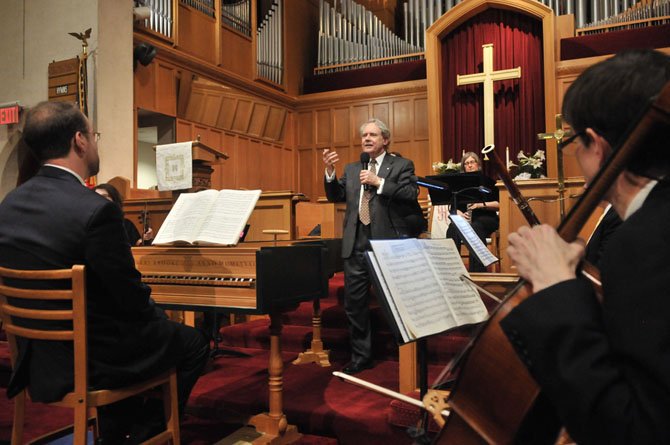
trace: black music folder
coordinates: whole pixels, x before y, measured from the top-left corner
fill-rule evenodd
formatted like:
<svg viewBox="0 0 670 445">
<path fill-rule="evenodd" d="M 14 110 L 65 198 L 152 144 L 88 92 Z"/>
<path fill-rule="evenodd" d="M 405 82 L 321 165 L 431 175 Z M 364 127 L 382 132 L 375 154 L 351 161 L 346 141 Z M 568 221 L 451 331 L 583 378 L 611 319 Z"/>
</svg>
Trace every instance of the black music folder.
<svg viewBox="0 0 670 445">
<path fill-rule="evenodd" d="M 427 187 L 433 205 L 443 205 L 441 204 L 453 205 L 455 201 L 459 210 L 465 211 L 467 204 L 472 203 L 490 201 L 495 191 L 495 181 L 479 172 L 472 172 L 468 173 L 462 173 L 435 175 L 426 177 L 426 184 L 418 183 Z M 437 187 L 442 184 L 443 190 Z M 487 189 L 490 193 L 485 193 Z"/>
</svg>

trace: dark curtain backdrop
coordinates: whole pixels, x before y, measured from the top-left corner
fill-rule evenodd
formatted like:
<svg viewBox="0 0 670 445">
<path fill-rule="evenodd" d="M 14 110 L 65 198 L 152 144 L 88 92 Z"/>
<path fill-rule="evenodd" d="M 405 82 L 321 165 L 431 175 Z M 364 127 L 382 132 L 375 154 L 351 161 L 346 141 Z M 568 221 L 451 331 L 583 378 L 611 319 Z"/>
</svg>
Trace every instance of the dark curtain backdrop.
<svg viewBox="0 0 670 445">
<path fill-rule="evenodd" d="M 510 159 L 516 163 L 516 156 L 519 150 L 531 155 L 538 148 L 544 149 L 545 143 L 537 140 L 537 134 L 545 131 L 543 64 L 542 22 L 536 18 L 500 9 L 488 9 L 455 29 L 442 42 L 443 140 L 442 150 L 443 160 L 461 161 L 462 150 L 480 152 L 484 144 L 483 109 L 483 84 L 457 86 L 455 76 L 483 72 L 483 44 L 493 43 L 493 69 L 498 70 L 521 67 L 521 78 L 494 82 L 495 107 L 494 118 L 496 150 L 504 163 L 506 146 L 510 151 Z M 490 171 L 489 163 L 484 162 L 484 170 L 491 176 L 496 176 Z"/>
</svg>

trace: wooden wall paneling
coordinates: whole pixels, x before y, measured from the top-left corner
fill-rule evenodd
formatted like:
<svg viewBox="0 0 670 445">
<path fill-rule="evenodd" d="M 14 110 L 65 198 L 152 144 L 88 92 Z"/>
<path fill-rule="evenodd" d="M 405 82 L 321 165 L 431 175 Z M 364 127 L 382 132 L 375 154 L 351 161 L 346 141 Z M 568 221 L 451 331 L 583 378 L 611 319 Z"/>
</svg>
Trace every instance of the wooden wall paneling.
<svg viewBox="0 0 670 445">
<path fill-rule="evenodd" d="M 147 66 L 138 65 L 134 73 L 134 103 L 136 108 L 148 110 L 155 110 L 156 108 L 155 102 L 156 76 L 156 71 L 157 63 L 152 63 Z"/>
<path fill-rule="evenodd" d="M 261 136 L 274 141 L 280 141 L 284 140 L 284 130 L 286 126 L 287 113 L 286 109 L 274 106 L 270 106 L 267 122 L 264 132 Z"/>
<path fill-rule="evenodd" d="M 233 123 L 232 130 L 235 131 L 246 134 L 248 130 L 251 117 L 253 103 L 249 100 L 244 100 L 240 99 L 237 106 Z"/>
<path fill-rule="evenodd" d="M 203 108 L 201 119 L 197 121 L 209 126 L 216 127 L 218 120 L 218 115 L 220 111 L 223 98 L 220 94 L 207 94 L 205 97 L 205 102 Z"/>
<path fill-rule="evenodd" d="M 234 165 L 237 177 L 236 184 L 236 188 L 253 188 L 247 170 L 251 157 L 249 156 L 250 150 L 250 141 L 247 137 L 236 137 L 237 147 L 236 153 L 237 155 Z"/>
<path fill-rule="evenodd" d="M 261 188 L 261 175 L 265 173 L 265 169 L 261 168 L 263 160 L 263 145 L 260 141 L 254 140 L 249 140 L 247 159 L 244 171 L 246 171 L 248 188 Z"/>
<path fill-rule="evenodd" d="M 236 112 L 238 102 L 238 98 L 228 97 L 224 97 L 221 103 L 221 107 L 218 113 L 218 117 L 217 121 L 216 126 L 225 130 L 229 130 L 233 128 L 233 123 Z"/>
<path fill-rule="evenodd" d="M 171 116 L 176 116 L 177 102 L 177 86 L 176 67 L 159 61 L 157 65 L 155 89 L 155 108 L 152 110 Z"/>
<path fill-rule="evenodd" d="M 317 147 L 329 146 L 332 140 L 331 136 L 331 118 L 330 120 L 331 113 L 330 109 L 321 109 L 316 111 L 315 120 L 316 118 L 315 129 L 316 129 L 315 140 Z"/>
<path fill-rule="evenodd" d="M 180 3 L 178 12 L 179 16 L 179 40 L 178 44 L 181 49 L 186 52 L 215 65 L 215 51 L 216 47 L 213 43 L 216 39 L 216 20 L 213 18 Z"/>
<path fill-rule="evenodd" d="M 334 147 L 345 147 L 350 145 L 350 107 L 337 107 L 332 109 L 332 139 Z"/>
<path fill-rule="evenodd" d="M 391 125 L 390 110 L 389 101 L 378 103 L 372 104 L 372 113 L 371 118 L 376 118 L 381 120 L 387 124 L 387 125 Z"/>
<path fill-rule="evenodd" d="M 235 189 L 239 187 L 237 183 L 238 169 L 236 167 L 238 160 L 238 139 L 235 135 L 228 133 L 224 133 L 222 137 L 222 150 L 229 155 L 229 159 L 217 167 L 221 172 L 221 181 L 223 188 L 231 188 Z"/>
<path fill-rule="evenodd" d="M 284 15 L 285 30 L 284 44 L 286 49 L 284 59 L 284 85 L 288 94 L 297 95 L 301 93 L 304 78 L 312 76 L 313 62 L 317 57 L 316 51 L 317 47 L 313 42 L 317 42 L 318 38 L 319 9 L 318 2 L 311 0 L 292 0 L 284 2 Z"/>
<path fill-rule="evenodd" d="M 323 189 L 322 183 L 318 179 L 323 177 L 323 168 L 316 167 L 317 161 L 321 163 L 320 151 L 310 148 L 297 148 L 298 168 L 298 177 L 297 190 L 304 193 L 313 201 L 324 194 L 322 189 L 319 194 L 319 188 Z"/>
<path fill-rule="evenodd" d="M 254 51 L 251 39 L 236 32 L 222 25 L 220 35 L 222 40 L 220 57 L 221 63 L 221 67 L 231 71 L 247 79 L 252 79 L 255 68 Z M 252 26 L 252 33 L 256 31 Z"/>
<path fill-rule="evenodd" d="M 300 148 L 309 147 L 313 147 L 315 143 L 314 126 L 313 127 L 314 113 L 311 111 L 302 111 L 297 113 L 297 142 L 296 146 Z"/>
<path fill-rule="evenodd" d="M 353 145 L 360 146 L 360 128 L 363 123 L 367 121 L 371 118 L 370 112 L 370 107 L 368 103 L 361 105 L 353 105 L 351 113 L 351 140 L 355 141 Z"/>
<path fill-rule="evenodd" d="M 193 132 L 192 125 L 190 122 L 180 119 L 176 119 L 176 142 L 184 142 L 193 140 L 192 138 Z"/>
<path fill-rule="evenodd" d="M 251 113 L 247 133 L 253 136 L 261 137 L 264 132 L 269 112 L 269 105 L 265 103 L 254 102 L 251 107 Z"/>
<path fill-rule="evenodd" d="M 408 141 L 412 138 L 414 122 L 413 121 L 413 108 L 411 99 L 405 100 L 397 100 L 392 102 L 393 113 L 392 122 L 387 123 L 392 130 L 392 140 L 400 142 L 403 141 Z"/>
<path fill-rule="evenodd" d="M 204 91 L 200 90 L 201 91 L 192 91 L 187 105 L 185 114 L 183 117 L 188 120 L 195 122 L 201 122 L 203 113 L 204 106 L 206 99 Z"/>
<path fill-rule="evenodd" d="M 284 183 L 284 167 L 281 147 L 266 143 L 260 143 L 260 162 L 267 167 L 262 169 L 262 173 L 259 178 L 259 182 L 261 190 L 281 190 Z"/>
</svg>

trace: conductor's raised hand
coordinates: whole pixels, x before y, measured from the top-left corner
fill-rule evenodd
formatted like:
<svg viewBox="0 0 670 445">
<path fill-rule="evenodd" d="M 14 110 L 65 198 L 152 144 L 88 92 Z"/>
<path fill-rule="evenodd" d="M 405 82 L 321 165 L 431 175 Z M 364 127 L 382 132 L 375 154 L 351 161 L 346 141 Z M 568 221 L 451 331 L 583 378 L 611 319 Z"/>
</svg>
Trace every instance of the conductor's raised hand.
<svg viewBox="0 0 670 445">
<path fill-rule="evenodd" d="M 334 164 L 339 161 L 339 157 L 337 152 L 333 150 L 328 149 L 324 149 L 322 154 L 322 158 L 327 170 L 328 174 L 331 175 L 334 173 L 335 169 Z"/>
<path fill-rule="evenodd" d="M 558 234 L 554 228 L 545 224 L 532 227 L 523 226 L 516 232 L 509 235 L 507 253 L 515 266 L 520 276 L 527 280 L 532 284 L 534 292 L 538 292 L 557 283 L 576 278 L 576 269 L 584 254 L 584 242 L 580 240 L 570 243 L 565 242 Z"/>
</svg>

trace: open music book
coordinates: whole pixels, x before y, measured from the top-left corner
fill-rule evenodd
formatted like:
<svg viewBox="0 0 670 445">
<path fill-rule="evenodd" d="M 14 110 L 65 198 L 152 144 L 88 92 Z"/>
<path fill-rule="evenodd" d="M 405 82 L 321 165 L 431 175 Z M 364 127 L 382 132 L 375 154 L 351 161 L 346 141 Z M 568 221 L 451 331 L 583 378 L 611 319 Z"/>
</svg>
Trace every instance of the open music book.
<svg viewBox="0 0 670 445">
<path fill-rule="evenodd" d="M 470 247 L 470 251 L 474 253 L 482 264 L 486 267 L 500 260 L 492 254 L 478 236 L 468 221 L 460 215 L 450 214 L 449 218 L 452 224 L 454 224 L 461 236 L 461 239 Z"/>
<path fill-rule="evenodd" d="M 209 245 L 236 245 L 261 193 L 261 190 L 231 190 L 225 189 L 220 191 L 214 190 L 206 190 L 194 193 L 182 193 L 169 213 L 153 242 L 154 245 L 166 244 Z"/>
<path fill-rule="evenodd" d="M 480 322 L 487 318 L 488 312 L 478 292 L 469 282 L 462 280 L 460 276 L 469 276 L 452 239 L 401 239 L 399 240 L 371 240 L 372 250 L 367 253 L 376 287 L 381 295 L 380 301 L 398 341 L 404 343 L 446 331 L 455 327 Z"/>
</svg>

